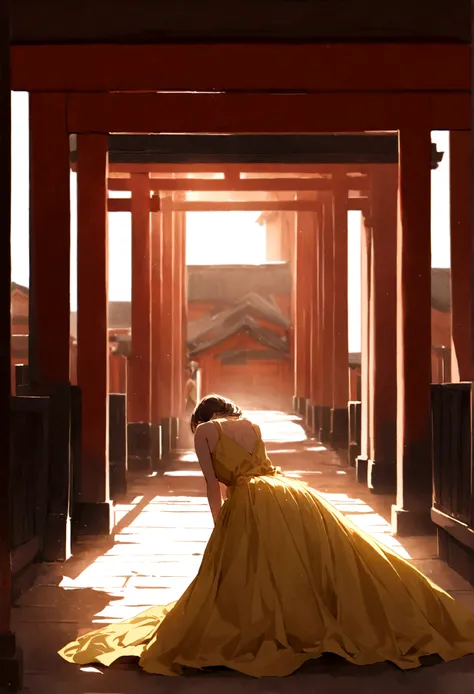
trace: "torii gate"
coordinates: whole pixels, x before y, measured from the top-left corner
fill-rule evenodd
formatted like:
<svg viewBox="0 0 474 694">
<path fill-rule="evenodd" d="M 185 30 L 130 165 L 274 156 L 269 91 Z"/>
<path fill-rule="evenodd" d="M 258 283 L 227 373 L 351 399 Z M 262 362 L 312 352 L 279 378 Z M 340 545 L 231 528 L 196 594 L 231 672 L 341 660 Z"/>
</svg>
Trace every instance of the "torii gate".
<svg viewBox="0 0 474 694">
<path fill-rule="evenodd" d="M 107 411 L 107 164 L 109 132 L 281 133 L 399 131 L 400 157 L 398 182 L 400 213 L 397 236 L 397 375 L 399 386 L 397 444 L 397 503 L 393 515 L 395 529 L 403 533 L 426 521 L 431 501 L 431 471 L 429 407 L 430 357 L 430 178 L 431 130 L 470 130 L 471 124 L 469 94 L 469 47 L 448 45 L 339 45 L 197 46 L 15 46 L 13 53 L 13 88 L 35 92 L 32 101 L 37 116 L 32 125 L 34 199 L 41 202 L 32 219 L 37 250 L 55 234 L 55 252 L 62 261 L 69 260 L 69 134 L 78 134 L 79 163 L 88 185 L 79 185 L 79 273 L 84 275 L 88 259 L 94 257 L 96 273 L 88 277 L 89 287 L 78 291 L 86 327 L 80 363 L 84 401 L 84 439 L 87 502 L 106 509 Z M 54 278 L 61 303 L 55 321 L 58 350 L 54 361 L 48 356 L 49 304 L 51 273 L 50 261 L 40 251 L 34 259 L 38 306 L 38 350 L 44 378 L 61 383 L 69 379 L 69 307 L 65 298 L 69 292 L 69 262 L 61 264 Z M 0 564 L 2 579 L 0 598 L 0 678 L 17 680 L 18 664 L 10 622 L 8 506 L 8 433 L 5 428 L 2 462 Z M 3 235 L 2 345 L 9 345 L 9 240 Z M 1 103 L 4 126 L 1 161 L 5 174 L 9 176 L 9 94 L 8 71 L 3 69 Z M 10 372 L 9 349 L 3 359 L 2 413 L 8 422 Z M 2 66 L 8 65 L 8 17 L 2 17 Z M 3 228 L 8 230 L 10 200 L 5 186 L 0 199 Z M 221 89 L 223 93 L 156 93 L 157 83 L 164 90 L 188 89 L 198 92 Z M 270 89 L 281 93 L 250 93 Z"/>
</svg>

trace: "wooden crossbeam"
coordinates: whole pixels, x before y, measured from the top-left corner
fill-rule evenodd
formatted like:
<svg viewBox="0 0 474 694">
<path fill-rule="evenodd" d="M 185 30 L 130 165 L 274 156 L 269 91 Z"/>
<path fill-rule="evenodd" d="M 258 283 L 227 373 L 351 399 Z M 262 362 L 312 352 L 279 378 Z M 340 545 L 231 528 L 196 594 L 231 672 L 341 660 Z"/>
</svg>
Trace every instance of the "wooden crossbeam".
<svg viewBox="0 0 474 694">
<path fill-rule="evenodd" d="M 292 44 L 265 43 L 176 44 L 164 42 L 160 44 L 138 45 L 12 45 L 11 50 L 11 89 L 21 91 L 106 91 L 157 90 L 178 90 L 198 91 L 263 90 L 348 92 L 470 90 L 470 46 L 450 43 L 320 43 Z"/>
<path fill-rule="evenodd" d="M 334 184 L 332 180 L 327 178 L 299 179 L 248 179 L 232 178 L 232 180 L 224 179 L 163 179 L 149 178 L 149 189 L 156 192 L 165 191 L 221 192 L 238 191 L 248 192 L 253 191 L 257 192 L 284 191 L 325 191 L 332 190 Z M 131 191 L 131 178 L 108 178 L 108 188 L 112 191 Z M 346 181 L 348 189 L 355 190 L 367 189 L 368 184 L 366 176 L 355 179 L 347 178 Z"/>
<path fill-rule="evenodd" d="M 285 175 L 295 177 L 310 175 L 331 175 L 340 171 L 350 174 L 364 174 L 383 164 L 348 163 L 344 164 L 314 163 L 309 164 L 296 162 L 292 163 L 197 163 L 193 162 L 189 163 L 123 162 L 109 162 L 109 177 L 123 177 L 128 178 L 131 173 L 141 173 L 153 175 L 161 178 L 170 177 L 176 174 L 180 175 L 191 174 L 195 175 L 202 174 L 220 174 L 222 180 L 230 174 L 234 178 L 242 174 L 257 174 L 262 177 L 274 180 L 279 176 Z"/>
<path fill-rule="evenodd" d="M 371 131 L 390 131 L 419 126 L 431 130 L 454 130 L 470 128 L 470 92 L 378 93 L 364 94 L 342 93 L 290 94 L 234 93 L 220 94 L 170 93 L 73 93 L 68 96 L 67 129 L 69 133 L 127 133 L 226 134 L 259 133 L 278 134 L 343 133 Z"/>
<path fill-rule="evenodd" d="M 175 201 L 167 203 L 167 210 L 190 212 L 225 212 L 248 211 L 262 212 L 269 211 L 280 211 L 309 212 L 318 210 L 318 206 L 315 201 L 307 200 L 273 201 L 264 200 L 262 201 L 227 201 L 223 202 L 209 201 Z M 108 212 L 131 212 L 131 198 L 108 198 Z M 348 198 L 347 209 L 355 210 L 362 209 L 368 198 Z M 161 208 L 159 198 L 155 196 L 150 198 L 150 212 L 159 212 Z"/>
</svg>

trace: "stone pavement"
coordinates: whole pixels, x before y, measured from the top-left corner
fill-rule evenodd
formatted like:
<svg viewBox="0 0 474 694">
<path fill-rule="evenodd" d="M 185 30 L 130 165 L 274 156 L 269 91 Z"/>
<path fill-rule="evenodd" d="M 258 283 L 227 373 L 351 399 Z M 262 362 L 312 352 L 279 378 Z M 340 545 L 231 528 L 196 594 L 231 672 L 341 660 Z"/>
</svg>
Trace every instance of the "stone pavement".
<svg viewBox="0 0 474 694">
<path fill-rule="evenodd" d="M 437 663 L 406 673 L 389 664 L 361 668 L 331 656 L 314 662 L 289 678 L 256 680 L 233 672 L 190 673 L 178 679 L 146 675 L 131 666 L 121 665 L 106 669 L 74 666 L 57 657 L 57 650 L 81 633 L 136 614 L 154 604 L 165 604 L 178 598 L 196 573 L 213 524 L 205 495 L 204 481 L 192 454 L 184 453 L 163 477 L 137 477 L 130 482 L 128 498 L 117 506 L 115 534 L 109 540 L 85 538 L 77 545 L 74 557 L 63 565 L 44 565 L 34 586 L 21 597 L 13 611 L 14 628 L 25 656 L 25 690 L 37 694 L 132 694 L 139 689 L 141 693 L 206 694 L 279 694 L 323 692 L 327 694 L 349 694 L 357 690 L 364 694 L 403 692 L 439 694 L 474 694 L 474 655 L 449 664 Z M 409 538 L 399 542 L 392 536 L 388 522 L 392 498 L 374 496 L 355 482 L 353 471 L 334 454 L 306 436 L 298 418 L 279 413 L 262 412 L 251 415 L 261 426 L 272 460 L 288 474 L 305 480 L 328 497 L 335 506 L 380 540 L 394 548 L 432 579 L 474 611 L 474 588 L 437 559 L 435 538 Z"/>
</svg>

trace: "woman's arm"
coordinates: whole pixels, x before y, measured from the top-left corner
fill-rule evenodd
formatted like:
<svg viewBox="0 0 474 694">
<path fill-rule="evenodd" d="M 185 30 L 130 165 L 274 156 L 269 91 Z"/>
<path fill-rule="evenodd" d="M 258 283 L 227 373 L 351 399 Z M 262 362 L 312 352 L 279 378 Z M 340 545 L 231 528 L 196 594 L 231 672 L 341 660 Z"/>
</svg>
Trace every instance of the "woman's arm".
<svg viewBox="0 0 474 694">
<path fill-rule="evenodd" d="M 220 485 L 215 475 L 212 463 L 211 454 L 209 446 L 209 442 L 206 435 L 206 425 L 201 425 L 196 430 L 194 437 L 194 441 L 195 449 L 198 460 L 206 481 L 207 489 L 207 495 L 212 515 L 215 523 L 222 505 L 222 497 Z"/>
</svg>

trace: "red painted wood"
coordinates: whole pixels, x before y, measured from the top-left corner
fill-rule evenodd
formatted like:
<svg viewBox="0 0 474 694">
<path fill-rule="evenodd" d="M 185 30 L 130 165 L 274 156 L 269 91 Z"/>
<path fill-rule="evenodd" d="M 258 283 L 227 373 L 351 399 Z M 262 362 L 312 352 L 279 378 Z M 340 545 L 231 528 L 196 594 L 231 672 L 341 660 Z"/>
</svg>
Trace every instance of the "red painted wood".
<svg viewBox="0 0 474 694">
<path fill-rule="evenodd" d="M 247 179 L 238 179 L 230 181 L 223 179 L 158 179 L 154 178 L 149 180 L 149 188 L 153 191 L 195 191 L 200 192 L 257 191 L 290 191 L 299 190 L 303 191 L 324 190 L 331 190 L 332 184 L 331 179 L 300 179 L 296 178 L 284 179 L 277 178 Z M 131 178 L 109 178 L 108 183 L 109 191 L 130 191 Z M 361 179 L 346 179 L 347 189 L 354 190 L 367 189 L 367 180 L 361 177 Z"/>
<path fill-rule="evenodd" d="M 297 213 L 296 222 L 295 247 L 294 265 L 295 281 L 294 354 L 295 380 L 294 393 L 296 397 L 307 399 L 311 395 L 310 354 L 311 326 L 311 302 L 313 266 L 313 246 L 314 240 L 313 215 L 307 212 Z"/>
<path fill-rule="evenodd" d="M 132 423 L 150 423 L 151 399 L 151 232 L 149 178 L 143 174 L 135 174 L 132 178 L 132 196 L 131 200 L 132 214 L 131 222 L 132 226 L 132 304 L 131 353 L 129 361 L 128 401 L 128 421 Z"/>
<path fill-rule="evenodd" d="M 335 91 L 468 90 L 470 86 L 470 46 L 455 44 L 382 44 L 327 43 L 323 44 L 221 44 L 213 45 L 191 44 L 133 45 L 80 45 L 12 46 L 12 89 L 30 91 L 83 91 L 180 89 L 193 91 L 236 90 L 319 90 Z"/>
<path fill-rule="evenodd" d="M 462 92 L 390 93 L 343 93 L 329 92 L 313 94 L 255 94 L 243 93 L 213 94 L 171 93 L 71 93 L 68 100 L 68 131 L 74 133 L 88 132 L 115 133 L 235 133 L 323 133 L 397 130 L 411 124 L 415 114 L 422 114 L 429 130 L 470 129 L 470 100 L 469 91 Z"/>
<path fill-rule="evenodd" d="M 31 377 L 37 384 L 68 383 L 70 375 L 70 197 L 69 136 L 66 130 L 66 95 L 33 93 L 29 99 L 30 157 L 30 288 L 33 299 L 33 310 L 30 315 L 30 324 L 32 336 L 31 365 Z"/>
<path fill-rule="evenodd" d="M 370 426 L 369 459 L 375 462 L 374 482 L 377 478 L 377 466 L 393 466 L 396 456 L 397 385 L 396 370 L 397 355 L 396 346 L 396 272 L 398 169 L 397 165 L 374 166 L 371 207 L 371 235 L 370 284 L 372 288 L 370 295 L 369 341 L 370 357 L 369 370 Z"/>
<path fill-rule="evenodd" d="M 185 212 L 240 211 L 272 211 L 276 210 L 287 211 L 303 211 L 310 212 L 315 210 L 317 206 L 314 201 L 306 200 L 270 201 L 266 200 L 242 201 L 210 201 L 175 201 L 170 203 L 170 209 L 177 212 Z M 118 212 L 131 211 L 132 204 L 130 198 L 108 198 L 108 212 Z M 155 198 L 150 198 L 150 211 L 159 211 L 159 206 Z"/>
<path fill-rule="evenodd" d="M 337 164 L 268 163 L 241 163 L 237 164 L 217 163 L 205 163 L 201 164 L 191 163 L 181 164 L 171 163 L 109 163 L 109 180 L 116 177 L 121 178 L 128 178 L 131 173 L 148 173 L 156 175 L 162 180 L 169 181 L 171 175 L 191 173 L 198 174 L 219 173 L 222 181 L 224 174 L 235 179 L 240 172 L 256 174 L 269 179 L 275 182 L 275 175 L 289 174 L 330 174 L 338 171 L 341 165 Z M 345 170 L 363 173 L 370 169 L 370 164 L 344 164 Z"/>
<path fill-rule="evenodd" d="M 184 272 L 185 216 L 185 212 L 173 213 L 174 239 L 173 292 L 173 404 L 173 416 L 181 417 L 184 411 L 184 390 L 185 352 L 183 323 L 184 313 Z"/>
<path fill-rule="evenodd" d="M 421 119 L 411 129 L 400 131 L 399 178 L 399 220 L 397 236 L 397 483 L 397 507 L 401 511 L 399 520 L 403 523 L 404 512 L 413 513 L 414 520 L 419 516 L 428 520 L 432 497 L 430 385 L 431 375 L 431 240 L 430 217 L 431 207 L 430 132 Z M 395 513 L 393 519 L 399 521 Z"/>
<path fill-rule="evenodd" d="M 109 355 L 108 332 L 108 233 L 106 199 L 108 144 L 107 137 L 102 135 L 78 135 L 78 144 L 78 294 L 78 383 L 82 391 L 82 462 L 81 483 L 82 501 L 101 502 L 108 501 L 109 493 L 108 468 L 108 365 Z"/>
<path fill-rule="evenodd" d="M 322 222 L 322 280 L 323 284 L 322 291 L 323 296 L 322 309 L 323 316 L 321 348 L 322 394 L 322 400 L 321 405 L 326 408 L 332 408 L 334 399 L 334 270 L 334 222 L 332 206 L 332 196 L 326 196 L 323 207 Z"/>
<path fill-rule="evenodd" d="M 348 355 L 348 216 L 344 183 L 339 177 L 334 181 L 333 204 L 334 232 L 334 386 L 333 409 L 346 409 L 349 400 Z"/>
<path fill-rule="evenodd" d="M 11 173 L 11 88 L 10 84 L 9 3 L 3 3 L 0 7 L 0 59 L 2 67 L 0 74 L 0 170 L 3 183 L 0 189 L 0 225 L 3 232 L 0 236 L 0 340 L 2 347 L 0 358 L 0 415 L 2 423 L 0 430 L 0 442 L 2 454 L 0 458 L 0 639 L 0 655 L 9 658 L 14 655 L 15 642 L 10 630 L 12 595 L 10 541 L 11 536 L 10 529 L 10 445 L 11 346 Z"/>
<path fill-rule="evenodd" d="M 162 387 L 162 418 L 172 417 L 173 401 L 173 309 L 172 294 L 173 280 L 174 251 L 173 234 L 173 222 L 169 199 L 165 197 L 162 201 L 162 269 L 161 322 L 160 361 L 163 376 L 161 381 Z"/>
<path fill-rule="evenodd" d="M 322 329 L 323 311 L 322 302 L 323 298 L 322 289 L 322 243 L 321 204 L 319 210 L 313 216 L 314 240 L 313 260 L 314 266 L 311 299 L 311 401 L 313 405 L 320 406 L 322 395 Z"/>
<path fill-rule="evenodd" d="M 451 318 L 452 341 L 451 364 L 451 379 L 466 381 L 471 380 L 471 289 L 472 275 L 471 260 L 472 250 L 471 227 L 471 192 L 472 178 L 471 131 L 450 132 L 450 197 L 451 245 L 451 301 L 452 305 Z"/>
<path fill-rule="evenodd" d="M 162 299 L 162 213 L 152 213 L 151 218 L 151 299 L 152 333 L 151 341 L 152 349 L 151 378 L 151 421 L 157 427 L 160 423 L 161 419 L 165 416 L 162 411 L 163 376 L 162 353 L 161 349 L 163 336 L 162 315 L 161 303 Z"/>
<path fill-rule="evenodd" d="M 368 459 L 370 430 L 371 408 L 369 384 L 370 356 L 370 322 L 371 276 L 370 271 L 372 246 L 370 232 L 366 219 L 362 214 L 361 221 L 361 450 L 359 458 L 366 464 Z"/>
</svg>

